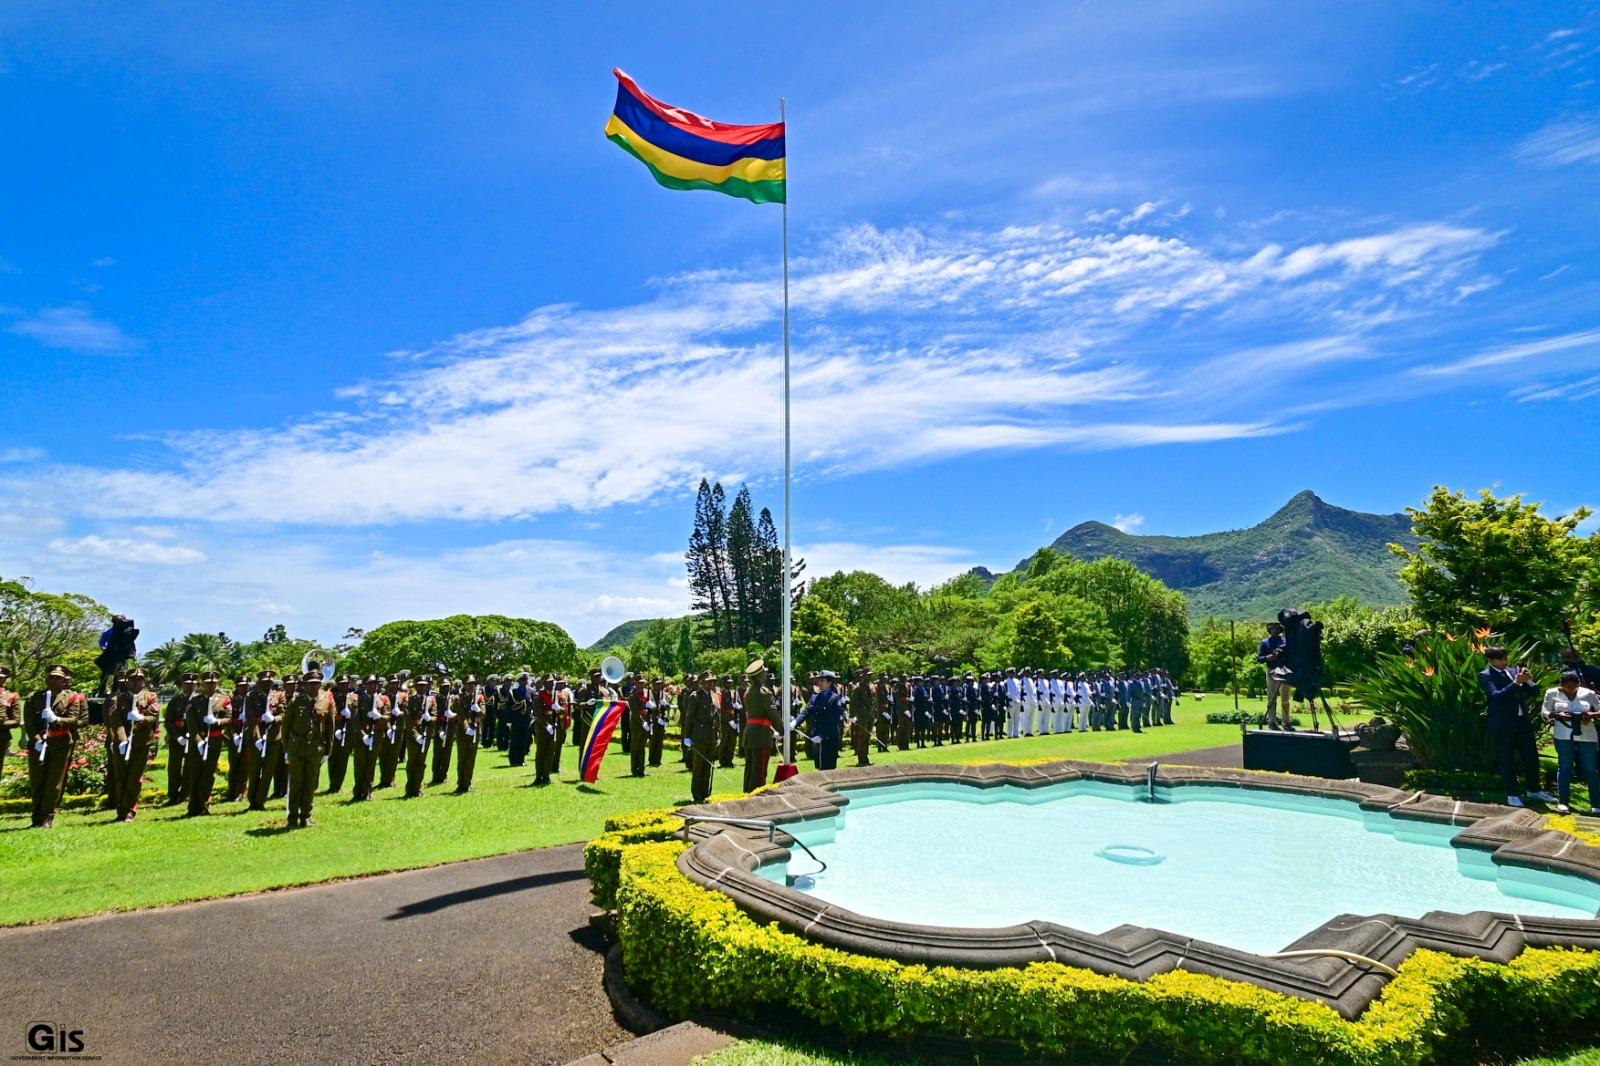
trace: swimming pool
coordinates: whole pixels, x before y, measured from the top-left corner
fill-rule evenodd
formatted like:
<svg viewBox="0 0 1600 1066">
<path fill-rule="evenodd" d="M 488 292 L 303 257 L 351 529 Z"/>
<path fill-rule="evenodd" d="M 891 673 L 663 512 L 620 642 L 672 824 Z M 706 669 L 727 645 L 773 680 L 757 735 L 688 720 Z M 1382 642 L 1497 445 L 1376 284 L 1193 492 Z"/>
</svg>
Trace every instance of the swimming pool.
<svg viewBox="0 0 1600 1066">
<path fill-rule="evenodd" d="M 1200 785 L 1155 789 L 1155 802 L 1138 786 L 1079 778 L 1030 789 L 1009 785 L 982 789 L 940 780 L 849 789 L 847 805 L 831 818 L 815 818 L 783 827 L 828 866 L 793 887 L 818 900 L 867 917 L 920 925 L 970 929 L 1015 926 L 1037 919 L 1098 935 L 1131 924 L 1260 954 L 1279 951 L 1313 929 L 1343 914 L 1421 917 L 1430 912 L 1490 912 L 1547 918 L 1592 919 L 1600 908 L 1600 882 L 1563 872 L 1496 863 L 1486 851 L 1450 845 L 1464 827 L 1395 817 L 1342 798 Z M 755 872 L 776 883 L 817 870 L 812 858 L 796 848 L 786 863 L 765 863 Z"/>
</svg>

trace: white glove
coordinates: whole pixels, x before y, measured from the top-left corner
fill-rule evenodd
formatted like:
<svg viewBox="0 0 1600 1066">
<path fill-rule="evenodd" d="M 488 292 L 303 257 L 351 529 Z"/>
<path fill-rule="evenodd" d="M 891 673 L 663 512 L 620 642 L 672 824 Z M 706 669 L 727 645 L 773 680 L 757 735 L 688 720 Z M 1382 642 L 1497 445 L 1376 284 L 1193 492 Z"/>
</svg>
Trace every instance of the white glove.
<svg viewBox="0 0 1600 1066">
<path fill-rule="evenodd" d="M 128 720 L 130 724 L 137 724 L 146 720 L 146 716 L 135 709 L 128 712 Z"/>
<path fill-rule="evenodd" d="M 275 722 L 279 719 L 269 711 L 262 714 L 260 721 L 265 724 L 270 724 Z"/>
<path fill-rule="evenodd" d="M 446 721 L 454 720 L 457 716 L 455 712 L 447 709 L 443 716 Z"/>
<path fill-rule="evenodd" d="M 54 723 L 58 718 L 49 707 L 45 707 L 41 712 L 41 719 L 44 723 L 49 724 Z"/>
<path fill-rule="evenodd" d="M 658 705 L 652 700 L 651 701 L 647 701 L 645 706 L 647 711 L 654 711 Z"/>
<path fill-rule="evenodd" d="M 219 720 L 209 712 L 201 719 L 203 723 L 208 726 L 213 726 L 217 724 Z"/>
<path fill-rule="evenodd" d="M 366 717 L 370 720 L 376 720 L 380 718 L 380 714 L 376 709 L 368 710 Z"/>
<path fill-rule="evenodd" d="M 430 713 L 425 712 L 420 717 L 419 721 L 424 723 L 434 721 L 434 716 Z"/>
<path fill-rule="evenodd" d="M 344 719 L 349 719 L 351 716 L 351 712 L 349 708 L 343 708 L 340 712 L 340 717 Z"/>
</svg>

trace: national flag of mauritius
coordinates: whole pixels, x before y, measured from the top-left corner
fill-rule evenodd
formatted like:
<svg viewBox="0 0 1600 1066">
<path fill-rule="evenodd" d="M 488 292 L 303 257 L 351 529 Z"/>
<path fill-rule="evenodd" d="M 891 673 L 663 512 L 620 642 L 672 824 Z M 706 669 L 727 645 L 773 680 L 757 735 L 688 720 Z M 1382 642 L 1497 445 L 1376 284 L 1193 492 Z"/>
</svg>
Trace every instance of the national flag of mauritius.
<svg viewBox="0 0 1600 1066">
<path fill-rule="evenodd" d="M 619 85 L 614 111 L 605 128 L 606 137 L 645 164 L 659 184 L 674 190 L 709 189 L 761 203 L 785 201 L 785 126 L 783 122 L 760 125 L 734 125 L 715 121 L 663 103 L 644 92 L 630 76 L 616 68 Z"/>
</svg>

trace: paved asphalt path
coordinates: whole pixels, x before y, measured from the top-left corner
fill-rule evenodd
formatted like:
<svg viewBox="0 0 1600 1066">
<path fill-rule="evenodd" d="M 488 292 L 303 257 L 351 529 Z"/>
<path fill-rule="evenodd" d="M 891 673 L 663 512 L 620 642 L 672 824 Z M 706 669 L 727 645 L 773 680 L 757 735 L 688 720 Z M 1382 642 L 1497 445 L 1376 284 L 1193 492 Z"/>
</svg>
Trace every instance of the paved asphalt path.
<svg viewBox="0 0 1600 1066">
<path fill-rule="evenodd" d="M 589 902 L 580 844 L 402 873 L 135 913 L 0 931 L 0 1064 L 26 1053 L 25 1029 L 39 1019 L 84 1030 L 85 1052 L 108 1064 L 232 1064 L 563 1063 L 632 1037 L 615 1022 L 602 987 L 600 940 L 588 927 Z"/>
</svg>

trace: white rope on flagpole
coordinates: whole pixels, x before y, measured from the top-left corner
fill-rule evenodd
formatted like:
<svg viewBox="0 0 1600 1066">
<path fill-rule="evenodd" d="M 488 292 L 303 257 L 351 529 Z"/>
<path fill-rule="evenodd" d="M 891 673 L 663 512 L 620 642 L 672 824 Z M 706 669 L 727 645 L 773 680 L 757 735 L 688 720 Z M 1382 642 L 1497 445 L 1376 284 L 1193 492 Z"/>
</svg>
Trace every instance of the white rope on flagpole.
<svg viewBox="0 0 1600 1066">
<path fill-rule="evenodd" d="M 783 337 L 784 504 L 783 596 L 782 609 L 782 696 L 783 760 L 785 764 L 793 764 L 793 741 L 791 728 L 792 696 L 791 626 L 792 620 L 792 513 L 791 464 L 789 285 L 787 204 L 788 200 L 786 98 L 780 98 L 780 118 L 785 130 L 785 175 L 782 211 Z"/>
</svg>

